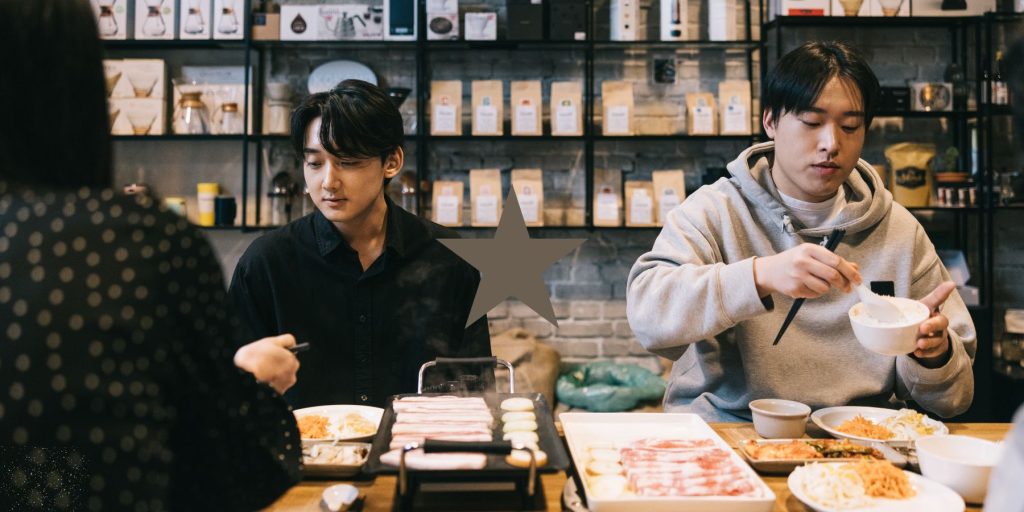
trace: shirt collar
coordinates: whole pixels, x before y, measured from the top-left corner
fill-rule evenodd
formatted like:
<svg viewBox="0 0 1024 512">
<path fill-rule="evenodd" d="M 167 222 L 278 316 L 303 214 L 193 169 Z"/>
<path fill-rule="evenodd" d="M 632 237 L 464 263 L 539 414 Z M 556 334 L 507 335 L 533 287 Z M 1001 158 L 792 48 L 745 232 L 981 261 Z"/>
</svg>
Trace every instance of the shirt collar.
<svg viewBox="0 0 1024 512">
<path fill-rule="evenodd" d="M 391 199 L 385 194 L 384 198 L 387 206 L 387 213 L 385 231 L 385 250 L 391 249 L 399 256 L 403 256 L 431 238 L 430 234 L 418 217 L 395 205 Z M 317 248 L 321 256 L 326 256 L 341 247 L 354 252 L 335 226 L 317 209 L 313 214 L 313 226 Z"/>
</svg>

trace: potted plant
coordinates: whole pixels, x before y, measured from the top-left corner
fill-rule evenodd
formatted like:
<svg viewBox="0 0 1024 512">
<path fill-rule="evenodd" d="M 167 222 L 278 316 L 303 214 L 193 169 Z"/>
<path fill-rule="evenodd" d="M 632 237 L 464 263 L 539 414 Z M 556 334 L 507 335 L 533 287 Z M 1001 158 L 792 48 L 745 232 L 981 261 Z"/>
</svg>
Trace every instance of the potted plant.
<svg viewBox="0 0 1024 512">
<path fill-rule="evenodd" d="M 967 172 L 957 171 L 957 164 L 960 154 L 958 150 L 955 146 L 950 146 L 944 153 L 941 158 L 942 162 L 942 168 L 941 172 L 936 172 L 935 176 L 937 181 L 941 183 L 962 183 L 968 180 L 969 176 Z"/>
</svg>

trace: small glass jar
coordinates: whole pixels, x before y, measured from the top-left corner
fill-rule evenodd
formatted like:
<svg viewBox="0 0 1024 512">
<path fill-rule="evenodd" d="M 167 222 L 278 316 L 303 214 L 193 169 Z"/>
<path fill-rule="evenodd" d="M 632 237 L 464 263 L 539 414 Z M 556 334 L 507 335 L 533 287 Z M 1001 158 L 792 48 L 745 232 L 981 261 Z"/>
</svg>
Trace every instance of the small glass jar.
<svg viewBox="0 0 1024 512">
<path fill-rule="evenodd" d="M 229 102 L 223 104 L 220 109 L 220 118 L 217 124 L 218 130 L 218 134 L 239 134 L 243 133 L 243 121 L 239 111 L 237 103 Z"/>
<path fill-rule="evenodd" d="M 1000 373 L 1017 378 L 1024 378 L 1024 310 L 1016 309 L 1008 309 L 1004 315 L 1005 329 L 1002 338 L 996 342 L 993 349 L 996 368 Z"/>
<path fill-rule="evenodd" d="M 205 105 L 201 99 L 202 93 L 195 91 L 182 92 L 178 107 L 175 113 L 175 117 L 172 125 L 176 134 L 182 134 L 197 135 L 209 133 L 209 116 Z"/>
</svg>

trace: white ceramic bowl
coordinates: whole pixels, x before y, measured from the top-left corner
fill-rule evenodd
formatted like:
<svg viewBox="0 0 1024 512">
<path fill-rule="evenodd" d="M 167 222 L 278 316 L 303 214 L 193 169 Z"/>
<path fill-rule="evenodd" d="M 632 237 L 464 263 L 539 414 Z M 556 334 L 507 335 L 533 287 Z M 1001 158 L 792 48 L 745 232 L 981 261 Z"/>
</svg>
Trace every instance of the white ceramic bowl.
<svg viewBox="0 0 1024 512">
<path fill-rule="evenodd" d="M 986 495 L 990 474 L 1000 455 L 1000 445 L 989 441 L 962 435 L 926 436 L 917 440 L 916 445 L 922 475 L 949 487 L 962 496 L 967 503 L 983 503 Z"/>
<path fill-rule="evenodd" d="M 330 512 L 344 512 L 350 509 L 354 502 L 358 499 L 359 493 L 357 488 L 349 484 L 337 484 L 326 488 L 322 494 L 323 503 Z"/>
<path fill-rule="evenodd" d="M 903 314 L 905 321 L 900 323 L 883 324 L 866 315 L 866 308 L 862 302 L 852 306 L 848 313 L 855 336 L 862 345 L 873 352 L 888 356 L 896 356 L 909 354 L 915 350 L 919 325 L 931 316 L 927 306 L 920 302 L 912 299 L 891 298 Z"/>
<path fill-rule="evenodd" d="M 758 399 L 748 403 L 752 413 L 754 426 L 757 433 L 764 438 L 773 439 L 789 439 L 802 437 L 805 433 L 808 417 L 811 412 L 810 407 L 802 403 L 783 399 Z"/>
</svg>

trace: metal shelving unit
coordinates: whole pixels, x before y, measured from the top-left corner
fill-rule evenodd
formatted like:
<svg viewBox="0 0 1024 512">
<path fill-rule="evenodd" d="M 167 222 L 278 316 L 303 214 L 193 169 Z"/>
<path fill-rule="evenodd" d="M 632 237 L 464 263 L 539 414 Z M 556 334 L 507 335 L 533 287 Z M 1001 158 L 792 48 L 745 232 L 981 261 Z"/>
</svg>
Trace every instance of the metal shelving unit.
<svg viewBox="0 0 1024 512">
<path fill-rule="evenodd" d="M 263 192 L 263 162 L 260 156 L 266 145 L 287 141 L 290 136 L 263 134 L 263 98 L 270 56 L 277 51 L 324 51 L 341 53 L 368 50 L 392 50 L 413 52 L 416 59 L 416 132 L 407 136 L 407 140 L 415 143 L 416 182 L 431 180 L 436 170 L 430 168 L 430 149 L 437 144 L 464 143 L 523 142 L 533 144 L 582 143 L 584 153 L 586 212 L 587 230 L 616 229 L 592 226 L 593 209 L 592 198 L 595 144 L 609 142 L 649 142 L 654 143 L 728 141 L 752 143 L 763 138 L 760 134 L 713 136 L 666 135 L 606 136 L 600 134 L 600 127 L 595 127 L 595 87 L 601 78 L 595 76 L 595 58 L 603 52 L 638 50 L 744 50 L 746 55 L 748 78 L 754 80 L 753 54 L 763 49 L 762 41 L 752 37 L 753 20 L 750 1 L 744 1 L 745 31 L 743 39 L 735 41 L 692 40 L 675 42 L 655 41 L 611 41 L 595 39 L 596 11 L 594 2 L 587 2 L 590 14 L 586 21 L 587 39 L 573 41 L 535 40 L 459 41 L 427 41 L 426 16 L 418 16 L 418 41 L 257 41 L 251 39 L 251 26 L 246 26 L 245 39 L 238 40 L 105 41 L 105 47 L 116 58 L 119 53 L 134 56 L 141 52 L 160 54 L 167 52 L 204 50 L 244 52 L 244 66 L 251 72 L 246 76 L 247 105 L 249 85 L 253 93 L 252 109 L 246 109 L 246 123 L 252 123 L 252 134 L 224 136 L 205 135 L 117 136 L 113 139 L 120 142 L 157 141 L 198 141 L 224 143 L 240 143 L 242 152 L 241 199 L 241 224 L 233 227 L 219 227 L 215 229 L 261 230 L 268 226 L 248 224 L 249 210 L 248 191 L 251 182 L 257 199 Z M 547 126 L 542 136 L 471 136 L 434 136 L 429 133 L 428 109 L 432 57 L 443 52 L 458 52 L 475 55 L 493 51 L 536 52 L 564 51 L 579 52 L 583 70 L 583 136 L 551 136 Z M 424 214 L 430 198 L 424 187 L 418 187 L 417 213 Z M 255 219 L 260 219 L 261 201 L 255 200 Z M 552 226 L 551 229 L 581 229 L 576 226 Z M 425 13 L 425 0 L 418 0 L 418 10 Z M 250 13 L 252 0 L 245 0 L 245 10 Z"/>
<path fill-rule="evenodd" d="M 245 70 L 251 71 L 253 47 L 251 39 L 251 26 L 246 23 L 244 39 L 235 40 L 103 40 L 104 58 L 136 58 L 140 52 L 162 55 L 169 53 L 207 50 L 215 52 L 242 52 L 242 64 Z M 245 195 L 248 185 L 249 161 L 248 157 L 250 144 L 254 139 L 253 134 L 223 135 L 208 134 L 198 135 L 172 134 L 171 129 L 173 114 L 173 105 L 168 105 L 163 135 L 117 135 L 111 137 L 114 142 L 161 142 L 180 141 L 185 142 L 240 143 L 242 157 L 241 180 L 242 199 L 240 211 L 241 225 L 201 227 L 208 230 L 245 230 L 249 228 L 246 224 L 248 210 Z M 248 71 L 245 75 L 245 94 L 242 100 L 242 105 L 249 105 L 249 89 L 252 73 Z M 166 76 L 164 98 L 169 104 L 172 96 L 171 76 Z M 243 126 L 247 126 L 252 113 L 249 108 L 244 108 Z M 244 0 L 245 13 L 251 12 L 250 0 Z"/>
<path fill-rule="evenodd" d="M 997 137 L 1006 135 L 996 127 L 996 122 L 1005 122 L 1012 113 L 1010 106 L 987 103 L 980 103 L 983 114 L 982 118 L 981 155 L 989 171 L 985 185 L 989 191 L 986 214 L 990 227 L 989 238 L 993 237 L 998 214 L 1019 211 L 1024 212 L 1024 204 L 1001 205 L 998 196 L 998 185 L 995 174 L 996 170 L 1011 167 L 1024 168 L 1024 161 L 1015 161 L 997 160 L 995 148 Z M 1014 42 L 1008 33 L 1014 33 L 1013 39 L 1024 37 L 1024 13 L 990 13 L 983 16 L 984 44 L 979 50 L 979 60 L 983 71 L 978 71 L 990 80 L 980 82 L 986 90 L 992 91 L 992 78 L 995 65 L 998 36 L 1003 35 L 1008 43 Z M 995 372 L 995 390 L 998 395 L 996 414 L 999 419 L 1008 421 L 1017 404 L 1024 403 L 1024 380 L 1005 373 L 995 359 L 994 354 L 986 364 Z M 992 334 L 996 333 L 997 314 L 1002 312 L 1003 305 L 996 303 L 994 295 L 994 276 L 989 276 L 990 299 L 992 303 Z M 994 267 L 994 251 L 989 251 L 989 264 Z M 1007 64 L 1004 60 L 1004 72 Z"/>
</svg>

